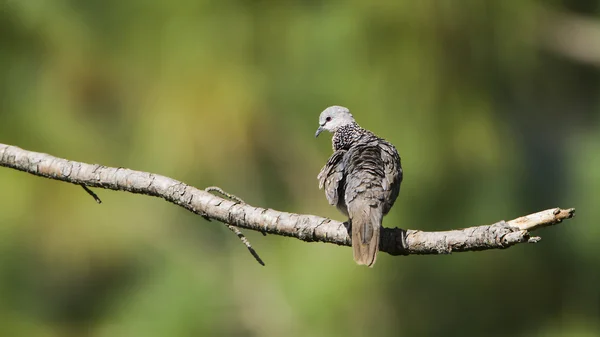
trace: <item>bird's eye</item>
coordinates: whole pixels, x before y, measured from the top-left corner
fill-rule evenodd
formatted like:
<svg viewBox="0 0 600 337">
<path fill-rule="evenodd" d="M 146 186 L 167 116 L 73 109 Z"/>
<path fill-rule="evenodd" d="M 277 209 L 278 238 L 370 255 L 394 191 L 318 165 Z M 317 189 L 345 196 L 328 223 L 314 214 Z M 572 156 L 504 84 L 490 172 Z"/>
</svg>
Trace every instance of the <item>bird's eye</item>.
<svg viewBox="0 0 600 337">
<path fill-rule="evenodd" d="M 331 117 L 326 117 L 326 122 L 327 122 L 331 121 Z"/>
</svg>

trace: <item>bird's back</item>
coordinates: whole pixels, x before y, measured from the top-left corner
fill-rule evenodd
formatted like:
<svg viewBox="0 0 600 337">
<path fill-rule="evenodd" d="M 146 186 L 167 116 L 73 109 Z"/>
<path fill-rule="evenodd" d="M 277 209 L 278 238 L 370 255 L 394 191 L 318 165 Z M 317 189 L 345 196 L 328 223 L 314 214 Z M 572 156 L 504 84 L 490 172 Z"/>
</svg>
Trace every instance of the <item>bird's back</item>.
<svg viewBox="0 0 600 337">
<path fill-rule="evenodd" d="M 394 204 L 399 192 L 402 179 L 402 172 L 400 158 L 397 151 L 393 145 L 369 132 L 364 138 L 352 145 L 346 153 L 345 157 L 345 184 L 344 188 L 345 202 L 349 203 L 359 196 L 372 201 L 381 203 L 383 208 L 383 215 L 387 214 Z"/>
</svg>

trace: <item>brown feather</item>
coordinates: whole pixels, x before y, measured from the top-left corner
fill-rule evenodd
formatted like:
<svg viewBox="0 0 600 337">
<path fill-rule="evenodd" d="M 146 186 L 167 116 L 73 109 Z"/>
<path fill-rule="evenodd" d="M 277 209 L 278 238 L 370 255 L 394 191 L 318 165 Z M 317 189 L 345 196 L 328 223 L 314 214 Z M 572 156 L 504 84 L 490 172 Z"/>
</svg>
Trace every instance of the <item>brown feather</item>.
<svg viewBox="0 0 600 337">
<path fill-rule="evenodd" d="M 356 263 L 360 265 L 365 265 L 372 267 L 375 263 L 379 247 L 381 223 L 383 215 L 380 207 L 349 207 L 349 215 L 351 219 L 352 231 L 352 238 L 353 256 Z"/>
</svg>

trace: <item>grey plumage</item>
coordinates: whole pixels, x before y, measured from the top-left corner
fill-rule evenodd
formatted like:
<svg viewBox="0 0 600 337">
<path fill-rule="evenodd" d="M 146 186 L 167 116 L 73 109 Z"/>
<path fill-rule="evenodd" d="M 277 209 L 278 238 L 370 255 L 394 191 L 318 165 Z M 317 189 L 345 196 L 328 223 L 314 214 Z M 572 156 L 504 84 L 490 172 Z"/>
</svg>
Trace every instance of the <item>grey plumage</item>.
<svg viewBox="0 0 600 337">
<path fill-rule="evenodd" d="M 324 110 L 319 117 L 320 126 L 317 131 L 316 136 L 325 130 L 333 133 L 332 142 L 334 152 L 318 175 L 319 188 L 324 188 L 327 200 L 349 218 L 352 228 L 352 243 L 354 258 L 357 263 L 371 266 L 375 263 L 379 245 L 380 232 L 383 216 L 389 212 L 398 196 L 403 175 L 400 158 L 396 149 L 392 144 L 362 128 L 357 124 L 348 109 L 340 106 L 333 106 Z"/>
</svg>

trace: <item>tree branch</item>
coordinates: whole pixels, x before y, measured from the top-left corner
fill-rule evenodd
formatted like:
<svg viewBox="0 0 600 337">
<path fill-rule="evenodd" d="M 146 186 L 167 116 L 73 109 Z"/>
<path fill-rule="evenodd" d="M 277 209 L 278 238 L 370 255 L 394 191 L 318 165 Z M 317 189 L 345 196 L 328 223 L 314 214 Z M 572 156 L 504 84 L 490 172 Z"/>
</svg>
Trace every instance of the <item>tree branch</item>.
<svg viewBox="0 0 600 337">
<path fill-rule="evenodd" d="M 14 146 L 0 144 L 0 166 L 8 167 L 43 177 L 85 186 L 102 188 L 160 197 L 206 218 L 217 220 L 236 227 L 259 231 L 265 233 L 292 237 L 309 242 L 317 241 L 346 246 L 351 246 L 351 240 L 344 223 L 314 215 L 295 214 L 257 207 L 246 204 L 240 200 L 228 200 L 161 175 L 121 168 L 115 168 L 66 160 L 46 154 L 27 151 Z M 494 224 L 447 231 L 428 232 L 395 228 L 384 228 L 380 242 L 380 250 L 393 255 L 424 254 L 447 254 L 453 252 L 473 251 L 506 248 L 519 243 L 539 241 L 540 237 L 531 237 L 529 232 L 542 227 L 557 224 L 574 216 L 575 209 L 553 208 L 509 221 L 500 221 Z"/>
</svg>

